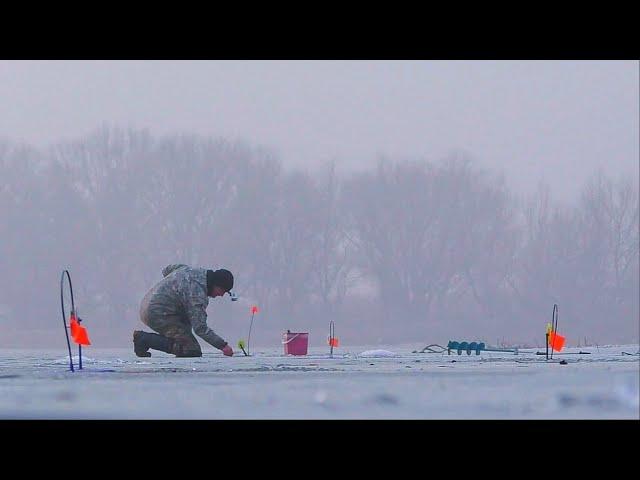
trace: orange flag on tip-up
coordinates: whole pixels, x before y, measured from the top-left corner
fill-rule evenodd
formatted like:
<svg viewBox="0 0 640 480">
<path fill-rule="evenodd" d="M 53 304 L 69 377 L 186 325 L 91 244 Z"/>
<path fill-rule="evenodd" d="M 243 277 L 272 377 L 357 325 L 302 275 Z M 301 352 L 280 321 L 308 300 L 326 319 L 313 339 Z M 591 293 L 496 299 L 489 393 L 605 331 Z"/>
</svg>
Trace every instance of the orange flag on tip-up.
<svg viewBox="0 0 640 480">
<path fill-rule="evenodd" d="M 88 337 L 88 333 L 85 327 L 78 325 L 78 328 L 77 333 L 73 338 L 75 342 L 76 343 L 80 345 L 91 345 L 90 341 Z"/>
<path fill-rule="evenodd" d="M 251 307 L 251 313 L 253 314 L 258 313 L 258 307 L 254 305 L 254 306 Z"/>
<path fill-rule="evenodd" d="M 69 322 L 70 326 L 71 335 L 74 339 L 77 334 L 79 326 L 75 313 L 71 313 Z"/>
<path fill-rule="evenodd" d="M 335 337 L 331 338 L 329 338 L 328 341 L 329 346 L 335 347 L 339 347 L 339 339 Z"/>
<path fill-rule="evenodd" d="M 562 336 L 552 331 L 549 335 L 549 344 L 552 349 L 556 351 L 561 351 L 564 345 L 565 341 L 565 337 Z"/>
<path fill-rule="evenodd" d="M 83 345 L 91 345 L 88 335 L 87 329 L 85 327 L 81 326 L 77 319 L 76 314 L 72 313 L 70 317 L 70 326 L 71 334 L 72 338 L 76 344 Z"/>
</svg>

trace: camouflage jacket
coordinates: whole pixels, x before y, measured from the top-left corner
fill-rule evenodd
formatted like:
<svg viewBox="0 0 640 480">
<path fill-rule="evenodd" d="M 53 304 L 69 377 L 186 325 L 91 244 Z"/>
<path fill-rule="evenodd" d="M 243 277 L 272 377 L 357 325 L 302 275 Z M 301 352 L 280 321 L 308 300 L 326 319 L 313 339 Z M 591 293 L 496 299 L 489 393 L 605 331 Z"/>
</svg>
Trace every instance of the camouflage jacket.
<svg viewBox="0 0 640 480">
<path fill-rule="evenodd" d="M 208 327 L 206 309 L 209 303 L 207 289 L 206 269 L 193 267 L 182 264 L 172 264 L 166 266 L 162 271 L 163 279 L 152 290 L 150 301 L 150 305 L 168 315 L 177 315 L 186 317 L 190 322 L 194 332 L 200 337 L 213 346 L 222 350 L 228 343 Z"/>
</svg>

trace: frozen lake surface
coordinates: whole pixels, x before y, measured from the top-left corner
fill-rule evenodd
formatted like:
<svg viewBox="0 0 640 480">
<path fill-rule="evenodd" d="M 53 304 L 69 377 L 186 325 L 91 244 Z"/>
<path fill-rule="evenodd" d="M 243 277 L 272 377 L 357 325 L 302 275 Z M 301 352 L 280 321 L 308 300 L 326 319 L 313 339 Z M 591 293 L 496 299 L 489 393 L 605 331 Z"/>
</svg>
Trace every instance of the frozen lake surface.
<svg viewBox="0 0 640 480">
<path fill-rule="evenodd" d="M 331 359 L 327 348 L 311 348 L 307 357 L 284 356 L 281 350 L 257 348 L 249 358 L 242 354 L 229 358 L 210 348 L 199 358 L 184 359 L 154 351 L 152 358 L 137 358 L 131 349 L 87 349 L 83 351 L 83 370 L 70 372 L 67 350 L 22 350 L 0 349 L 0 418 L 9 419 L 640 419 L 639 391 L 640 361 L 638 345 L 567 348 L 563 352 L 591 352 L 587 354 L 554 354 L 553 361 L 535 353 L 539 348 L 520 353 L 484 352 L 480 354 L 412 353 L 425 345 L 338 347 Z"/>
</svg>

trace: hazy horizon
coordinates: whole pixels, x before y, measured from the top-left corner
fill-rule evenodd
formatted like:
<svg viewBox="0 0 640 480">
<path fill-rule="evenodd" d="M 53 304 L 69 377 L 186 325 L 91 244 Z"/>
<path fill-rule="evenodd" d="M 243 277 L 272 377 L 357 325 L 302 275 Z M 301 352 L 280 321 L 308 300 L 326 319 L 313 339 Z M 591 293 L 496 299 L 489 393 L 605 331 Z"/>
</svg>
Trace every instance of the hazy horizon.
<svg viewBox="0 0 640 480">
<path fill-rule="evenodd" d="M 532 193 L 540 182 L 549 184 L 560 201 L 574 200 L 587 175 L 598 168 L 614 176 L 638 173 L 638 61 L 167 61 L 92 61 L 0 61 L 0 138 L 40 147 L 80 138 L 102 126 L 147 129 L 153 134 L 187 133 L 238 140 L 273 151 L 286 167 L 313 169 L 334 160 L 345 170 L 366 170 L 381 157 L 433 160 L 461 153 L 480 165 L 502 173 L 517 192 Z"/>
</svg>

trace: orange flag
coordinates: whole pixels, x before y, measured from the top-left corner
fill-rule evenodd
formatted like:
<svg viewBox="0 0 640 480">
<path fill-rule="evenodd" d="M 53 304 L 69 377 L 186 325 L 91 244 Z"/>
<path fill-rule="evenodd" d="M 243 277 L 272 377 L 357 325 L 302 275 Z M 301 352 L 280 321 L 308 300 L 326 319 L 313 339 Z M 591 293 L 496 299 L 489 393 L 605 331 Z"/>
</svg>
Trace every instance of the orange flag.
<svg viewBox="0 0 640 480">
<path fill-rule="evenodd" d="M 549 335 L 549 344 L 553 350 L 557 351 L 561 351 L 564 345 L 565 341 L 565 337 L 562 336 L 552 331 Z"/>
<path fill-rule="evenodd" d="M 253 307 L 252 305 L 251 312 L 253 314 L 258 313 L 258 307 L 254 305 Z"/>
<path fill-rule="evenodd" d="M 91 345 L 90 341 L 88 337 L 88 333 L 86 328 L 82 326 L 78 325 L 77 329 L 76 334 L 73 338 L 74 342 L 80 345 Z"/>
<path fill-rule="evenodd" d="M 76 344 L 83 345 L 91 345 L 88 335 L 87 329 L 85 327 L 81 326 L 77 319 L 76 314 L 72 312 L 70 318 L 70 326 L 71 334 L 72 338 Z"/>
<path fill-rule="evenodd" d="M 328 341 L 329 346 L 335 347 L 339 347 L 339 339 L 335 337 L 331 338 L 329 338 Z"/>
<path fill-rule="evenodd" d="M 71 335 L 75 340 L 79 326 L 75 313 L 71 313 L 70 320 L 70 327 Z"/>
</svg>

